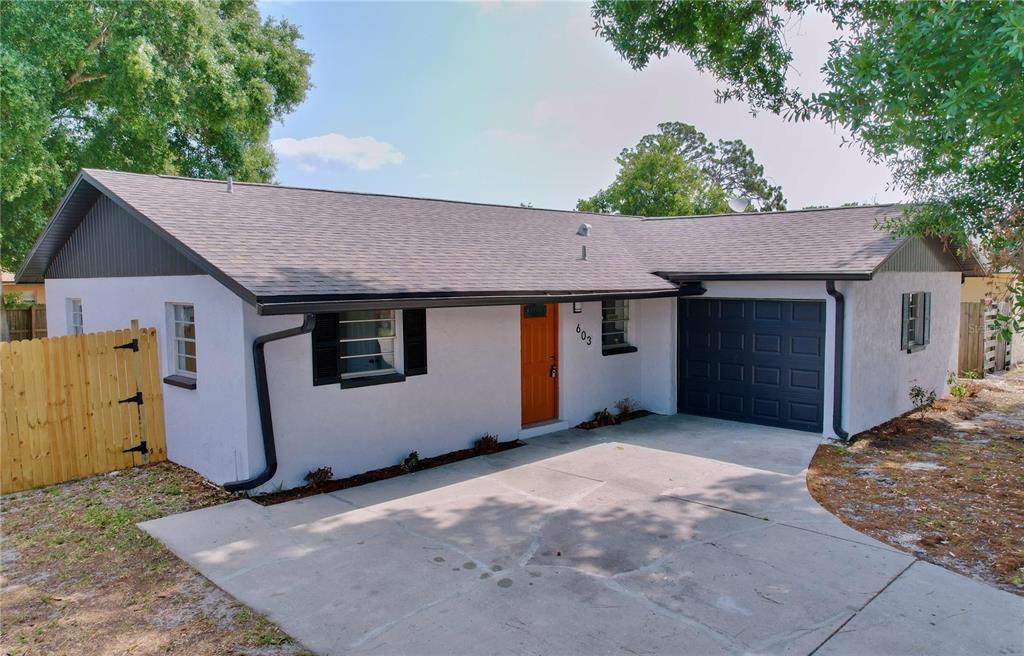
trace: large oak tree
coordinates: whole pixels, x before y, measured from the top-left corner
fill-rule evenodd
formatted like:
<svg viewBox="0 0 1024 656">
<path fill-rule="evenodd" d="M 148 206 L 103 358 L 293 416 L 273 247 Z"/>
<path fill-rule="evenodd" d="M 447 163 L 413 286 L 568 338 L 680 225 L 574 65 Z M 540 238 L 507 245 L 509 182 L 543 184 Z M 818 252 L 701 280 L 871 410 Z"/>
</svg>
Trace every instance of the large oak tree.
<svg viewBox="0 0 1024 656">
<path fill-rule="evenodd" d="M 699 70 L 710 72 L 723 83 L 718 98 L 744 100 L 755 109 L 770 111 L 797 120 L 819 118 L 846 128 L 867 155 L 890 166 L 896 183 L 915 201 L 902 218 L 887 227 L 901 234 L 937 235 L 959 250 L 979 249 L 995 268 L 1010 267 L 1017 273 L 1015 313 L 1005 321 L 1024 331 L 1024 286 L 1020 282 L 1024 243 L 1024 1 L 984 1 L 900 2 L 892 0 L 747 0 L 638 2 L 595 0 L 592 10 L 597 29 L 634 68 L 643 68 L 651 59 L 677 52 L 688 54 Z M 785 38 L 786 27 L 809 11 L 828 15 L 840 32 L 832 42 L 822 69 L 827 87 L 823 93 L 807 93 L 789 83 L 787 72 L 794 56 Z"/>
<path fill-rule="evenodd" d="M 245 181 L 270 181 L 276 162 L 268 142 L 270 124 L 295 108 L 306 96 L 310 55 L 297 46 L 301 33 L 286 21 L 262 20 L 252 0 L 63 0 L 59 2 L 17 2 L 2 0 L 0 7 L 0 169 L 2 266 L 15 270 L 76 172 L 82 167 L 110 168 L 139 172 L 206 177 L 232 176 Z"/>
<path fill-rule="evenodd" d="M 764 176 L 763 167 L 755 161 L 753 151 L 740 140 L 720 140 L 714 143 L 693 126 L 683 123 L 672 122 L 659 124 L 657 133 L 644 136 L 635 147 L 624 149 L 616 159 L 620 169 L 614 181 L 591 197 L 577 202 L 577 210 L 640 216 L 673 216 L 729 212 L 728 197 L 745 197 L 751 201 L 751 209 L 768 210 L 786 209 L 781 187 L 770 184 Z"/>
</svg>

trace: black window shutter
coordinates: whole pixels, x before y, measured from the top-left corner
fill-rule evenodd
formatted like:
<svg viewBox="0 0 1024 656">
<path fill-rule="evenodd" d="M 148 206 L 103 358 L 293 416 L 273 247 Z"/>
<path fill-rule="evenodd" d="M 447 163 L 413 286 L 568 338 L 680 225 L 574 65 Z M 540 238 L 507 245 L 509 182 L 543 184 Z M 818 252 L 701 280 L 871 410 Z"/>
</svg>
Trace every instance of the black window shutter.
<svg viewBox="0 0 1024 656">
<path fill-rule="evenodd" d="M 909 325 L 909 321 L 911 294 L 905 292 L 902 296 L 902 312 L 901 335 L 901 350 L 906 350 L 910 347 Z"/>
<path fill-rule="evenodd" d="M 405 376 L 423 375 L 427 373 L 427 344 L 425 310 L 424 308 L 403 310 L 402 319 L 404 350 Z"/>
<path fill-rule="evenodd" d="M 930 315 L 931 305 L 931 292 L 926 292 L 922 294 L 923 300 L 921 307 L 922 307 L 923 324 L 923 338 L 922 343 L 926 345 L 930 343 L 930 329 L 931 319 Z"/>
<path fill-rule="evenodd" d="M 313 385 L 322 385 L 340 382 L 339 367 L 340 348 L 339 337 L 339 317 L 337 313 L 321 313 L 316 315 L 316 321 L 312 336 Z"/>
</svg>

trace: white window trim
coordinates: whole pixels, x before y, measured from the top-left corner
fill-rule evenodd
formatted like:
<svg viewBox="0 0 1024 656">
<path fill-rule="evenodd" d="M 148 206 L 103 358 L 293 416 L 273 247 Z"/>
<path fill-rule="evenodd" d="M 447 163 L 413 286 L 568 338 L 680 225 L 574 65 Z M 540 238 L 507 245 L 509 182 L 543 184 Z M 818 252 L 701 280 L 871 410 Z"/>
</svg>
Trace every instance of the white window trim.
<svg viewBox="0 0 1024 656">
<path fill-rule="evenodd" d="M 66 309 L 67 334 L 72 336 L 79 335 L 84 333 L 84 310 L 81 298 L 67 298 L 65 303 Z M 77 313 L 74 309 L 77 302 Z M 76 316 L 78 320 L 76 324 Z"/>
<path fill-rule="evenodd" d="M 393 367 L 385 369 L 347 373 L 339 373 L 339 379 L 349 381 L 380 376 L 392 375 L 404 372 L 404 349 L 400 348 L 402 337 L 402 311 L 397 309 L 389 309 L 392 314 L 393 329 L 393 337 L 383 339 L 392 339 L 392 358 L 394 363 Z M 369 338 L 349 338 L 345 339 L 339 338 L 339 343 L 350 343 L 382 339 L 371 337 Z M 386 319 L 370 319 L 366 320 L 340 320 L 339 323 L 366 323 L 386 321 Z M 368 355 L 356 355 L 354 356 L 341 356 L 338 360 L 353 359 L 363 357 L 368 357 Z M 340 311 L 339 316 L 345 313 Z"/>
<path fill-rule="evenodd" d="M 167 337 L 169 360 L 168 364 L 169 370 L 173 375 L 182 376 L 187 378 L 196 379 L 198 370 L 198 330 L 195 318 L 195 303 L 173 301 L 166 303 L 167 331 Z M 177 306 L 188 306 L 193 308 L 193 319 L 192 323 L 196 337 L 192 338 L 183 337 L 178 338 L 176 328 L 178 322 L 174 311 Z M 196 371 L 194 372 L 179 368 L 178 363 L 179 357 L 178 346 L 179 340 L 194 343 L 197 352 L 194 357 L 196 364 Z"/>
</svg>

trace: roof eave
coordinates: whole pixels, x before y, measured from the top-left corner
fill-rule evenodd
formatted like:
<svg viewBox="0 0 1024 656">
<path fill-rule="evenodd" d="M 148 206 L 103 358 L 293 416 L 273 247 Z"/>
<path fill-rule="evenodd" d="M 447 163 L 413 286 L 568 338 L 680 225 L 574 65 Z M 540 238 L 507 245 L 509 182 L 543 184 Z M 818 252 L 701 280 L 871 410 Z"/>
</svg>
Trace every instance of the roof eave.
<svg viewBox="0 0 1024 656">
<path fill-rule="evenodd" d="M 869 272 L 766 272 L 742 273 L 704 272 L 674 272 L 660 271 L 655 274 L 668 280 L 678 283 L 708 281 L 811 281 L 837 280 L 860 281 L 870 280 L 873 275 Z"/>
<path fill-rule="evenodd" d="M 80 170 L 66 192 L 41 233 L 24 259 L 15 275 L 15 283 L 40 283 L 44 281 L 44 275 L 26 277 L 26 270 L 32 262 L 41 246 L 54 228 L 57 218 L 63 211 L 69 201 L 77 191 L 85 175 L 84 170 Z"/>
<path fill-rule="evenodd" d="M 637 300 L 699 295 L 704 293 L 704 289 L 697 285 L 687 285 L 676 289 L 578 292 L 566 291 L 492 293 L 485 294 L 473 293 L 424 293 L 317 298 L 273 297 L 262 297 L 257 300 L 256 307 L 259 315 L 282 315 L 368 309 L 395 309 L 519 305 L 533 303 L 595 302 L 604 300 L 627 299 Z"/>
</svg>

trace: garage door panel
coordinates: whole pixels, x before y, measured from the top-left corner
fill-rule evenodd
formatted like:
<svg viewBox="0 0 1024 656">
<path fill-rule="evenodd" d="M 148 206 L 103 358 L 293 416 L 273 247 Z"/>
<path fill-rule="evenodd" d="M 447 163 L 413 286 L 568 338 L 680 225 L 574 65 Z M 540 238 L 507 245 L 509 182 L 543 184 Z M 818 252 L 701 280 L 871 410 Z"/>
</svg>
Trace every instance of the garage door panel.
<svg viewBox="0 0 1024 656">
<path fill-rule="evenodd" d="M 815 336 L 789 336 L 789 353 L 796 355 L 807 355 L 817 357 L 823 353 L 821 339 Z"/>
<path fill-rule="evenodd" d="M 746 383 L 745 369 L 744 364 L 736 363 L 720 362 L 718 369 L 718 380 L 722 382 L 735 383 Z"/>
<path fill-rule="evenodd" d="M 746 397 L 737 394 L 727 393 L 719 393 L 717 396 L 717 408 L 720 413 L 742 416 L 746 413 Z"/>
<path fill-rule="evenodd" d="M 754 353 L 766 353 L 781 354 L 783 342 L 781 335 L 775 334 L 757 333 L 753 335 Z"/>
<path fill-rule="evenodd" d="M 756 385 L 760 385 L 774 387 L 780 386 L 782 382 L 782 367 L 765 365 L 752 365 L 753 377 L 752 382 Z"/>
<path fill-rule="evenodd" d="M 823 423 L 825 307 L 823 302 L 752 299 L 694 299 L 680 301 L 680 377 L 679 411 L 784 427 L 821 432 Z"/>
</svg>

